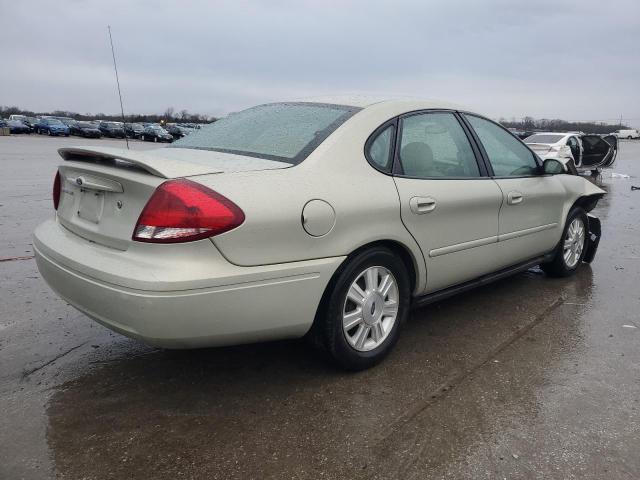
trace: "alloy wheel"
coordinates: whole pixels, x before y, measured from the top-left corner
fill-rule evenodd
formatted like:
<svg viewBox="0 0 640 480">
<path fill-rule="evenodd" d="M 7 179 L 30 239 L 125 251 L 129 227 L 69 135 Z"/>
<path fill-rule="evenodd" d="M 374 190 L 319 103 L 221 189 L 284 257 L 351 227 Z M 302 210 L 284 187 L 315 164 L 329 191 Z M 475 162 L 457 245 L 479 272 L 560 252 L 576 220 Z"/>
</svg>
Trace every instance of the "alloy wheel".
<svg viewBox="0 0 640 480">
<path fill-rule="evenodd" d="M 398 307 L 399 293 L 397 281 L 394 276 L 387 268 L 380 266 L 372 266 L 360 273 L 349 287 L 343 308 L 343 331 L 348 344 L 358 351 L 370 351 L 381 345 L 387 338 L 394 326 L 398 315 Z"/>
<path fill-rule="evenodd" d="M 581 218 L 574 218 L 570 224 L 565 235 L 563 247 L 563 256 L 565 264 L 569 268 L 574 268 L 579 262 L 584 247 L 585 233 L 585 227 Z"/>
</svg>

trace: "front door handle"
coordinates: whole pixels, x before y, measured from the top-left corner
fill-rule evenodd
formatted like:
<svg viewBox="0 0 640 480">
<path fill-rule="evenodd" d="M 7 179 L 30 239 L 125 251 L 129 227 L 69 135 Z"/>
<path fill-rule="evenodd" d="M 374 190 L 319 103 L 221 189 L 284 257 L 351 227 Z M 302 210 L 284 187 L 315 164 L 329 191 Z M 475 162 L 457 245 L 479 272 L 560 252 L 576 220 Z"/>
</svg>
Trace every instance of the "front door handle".
<svg viewBox="0 0 640 480">
<path fill-rule="evenodd" d="M 524 199 L 523 194 L 517 191 L 512 191 L 508 193 L 507 198 L 507 203 L 510 205 L 516 205 L 522 203 Z"/>
<path fill-rule="evenodd" d="M 412 197 L 410 200 L 410 208 L 413 213 L 418 215 L 428 213 L 435 210 L 437 202 L 433 197 Z"/>
</svg>

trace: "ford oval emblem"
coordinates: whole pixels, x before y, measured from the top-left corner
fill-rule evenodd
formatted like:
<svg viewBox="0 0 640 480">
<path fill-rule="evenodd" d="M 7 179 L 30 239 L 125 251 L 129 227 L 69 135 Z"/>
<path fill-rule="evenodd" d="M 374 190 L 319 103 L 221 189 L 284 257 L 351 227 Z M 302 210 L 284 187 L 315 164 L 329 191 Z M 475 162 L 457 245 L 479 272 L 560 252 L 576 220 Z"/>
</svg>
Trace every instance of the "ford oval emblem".
<svg viewBox="0 0 640 480">
<path fill-rule="evenodd" d="M 77 177 L 79 178 L 76 178 L 76 184 L 80 186 L 83 184 L 83 181 L 81 177 Z"/>
</svg>

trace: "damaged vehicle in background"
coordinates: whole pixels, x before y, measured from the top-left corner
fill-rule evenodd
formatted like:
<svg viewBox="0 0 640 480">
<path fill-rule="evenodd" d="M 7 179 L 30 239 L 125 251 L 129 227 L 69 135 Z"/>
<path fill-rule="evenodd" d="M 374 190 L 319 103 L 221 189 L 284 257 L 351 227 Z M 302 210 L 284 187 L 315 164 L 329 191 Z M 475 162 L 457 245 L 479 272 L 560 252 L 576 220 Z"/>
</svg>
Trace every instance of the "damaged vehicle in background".
<svg viewBox="0 0 640 480">
<path fill-rule="evenodd" d="M 579 132 L 558 133 L 554 132 L 539 132 L 528 137 L 523 140 L 541 159 L 557 159 L 571 168 L 575 167 L 579 171 L 590 171 L 595 174 L 602 168 L 607 168 L 613 165 L 617 156 L 618 140 L 615 135 L 586 134 Z"/>
<path fill-rule="evenodd" d="M 101 147 L 69 147 L 58 150 L 63 159 L 53 182 L 53 204 L 57 214 L 36 228 L 33 247 L 42 277 L 65 301 L 112 330 L 165 348 L 195 348 L 306 336 L 340 366 L 354 370 L 368 368 L 380 361 L 394 346 L 411 307 L 426 304 L 538 265 L 550 276 L 568 277 L 594 258 L 600 237 L 600 221 L 589 213 L 605 192 L 584 178 L 573 174 L 557 159 L 540 160 L 526 145 L 493 120 L 448 105 L 424 101 L 332 98 L 322 102 L 295 102 L 263 105 L 230 115 L 164 148 L 140 151 Z"/>
</svg>

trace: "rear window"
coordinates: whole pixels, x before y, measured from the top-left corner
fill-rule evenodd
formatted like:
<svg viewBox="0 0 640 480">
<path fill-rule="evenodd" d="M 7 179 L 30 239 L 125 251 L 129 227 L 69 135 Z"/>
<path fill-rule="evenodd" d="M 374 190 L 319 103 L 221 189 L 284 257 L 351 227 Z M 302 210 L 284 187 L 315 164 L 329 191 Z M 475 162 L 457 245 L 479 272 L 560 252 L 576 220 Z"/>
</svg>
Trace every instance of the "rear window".
<svg viewBox="0 0 640 480">
<path fill-rule="evenodd" d="M 535 134 L 528 137 L 523 141 L 526 143 L 533 143 L 552 144 L 556 143 L 564 138 L 567 135 L 561 135 L 539 134 Z"/>
<path fill-rule="evenodd" d="M 312 103 L 278 103 L 258 106 L 230 115 L 198 130 L 172 144 L 170 148 L 189 148 L 215 151 L 262 158 L 296 164 L 303 160 L 336 129 L 360 109 L 348 106 Z"/>
</svg>

